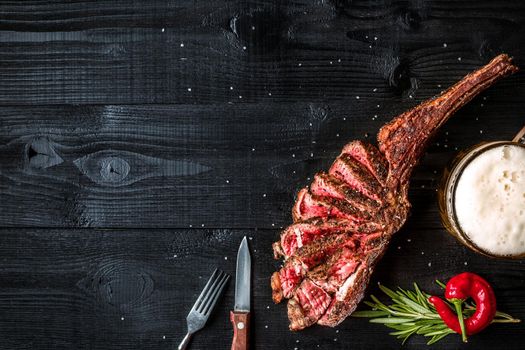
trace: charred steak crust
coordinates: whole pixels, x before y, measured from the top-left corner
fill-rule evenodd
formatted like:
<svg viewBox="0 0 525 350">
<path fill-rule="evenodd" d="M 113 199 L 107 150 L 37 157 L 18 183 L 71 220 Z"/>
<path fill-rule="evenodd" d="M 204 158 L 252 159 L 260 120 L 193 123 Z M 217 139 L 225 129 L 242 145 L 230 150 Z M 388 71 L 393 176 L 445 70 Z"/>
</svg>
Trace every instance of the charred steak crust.
<svg viewBox="0 0 525 350">
<path fill-rule="evenodd" d="M 310 186 L 299 191 L 292 213 L 294 223 L 283 231 L 279 241 L 273 244 L 275 258 L 284 258 L 285 262 L 282 268 L 271 276 L 272 298 L 277 303 L 288 298 L 288 314 L 291 330 L 301 330 L 314 324 L 335 327 L 353 312 L 363 297 L 375 266 L 385 252 L 392 235 L 399 230 L 406 220 L 410 207 L 408 196 L 409 177 L 432 135 L 454 112 L 496 81 L 518 70 L 507 55 L 502 54 L 480 69 L 468 75 L 441 95 L 403 113 L 381 128 L 377 136 L 379 148 L 362 141 L 352 141 L 345 146 L 328 171 L 318 173 Z"/>
</svg>

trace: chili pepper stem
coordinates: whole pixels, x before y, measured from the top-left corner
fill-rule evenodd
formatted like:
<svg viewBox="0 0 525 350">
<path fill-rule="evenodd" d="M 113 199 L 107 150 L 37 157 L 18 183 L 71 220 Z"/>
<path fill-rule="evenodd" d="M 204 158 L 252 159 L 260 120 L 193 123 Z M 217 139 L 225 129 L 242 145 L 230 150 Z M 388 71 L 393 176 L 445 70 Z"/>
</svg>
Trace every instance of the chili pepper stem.
<svg viewBox="0 0 525 350">
<path fill-rule="evenodd" d="M 450 301 L 452 302 L 455 307 L 459 322 L 461 330 L 462 341 L 466 343 L 467 341 L 467 336 L 464 321 L 462 309 L 463 300 L 459 299 L 451 299 Z"/>
</svg>

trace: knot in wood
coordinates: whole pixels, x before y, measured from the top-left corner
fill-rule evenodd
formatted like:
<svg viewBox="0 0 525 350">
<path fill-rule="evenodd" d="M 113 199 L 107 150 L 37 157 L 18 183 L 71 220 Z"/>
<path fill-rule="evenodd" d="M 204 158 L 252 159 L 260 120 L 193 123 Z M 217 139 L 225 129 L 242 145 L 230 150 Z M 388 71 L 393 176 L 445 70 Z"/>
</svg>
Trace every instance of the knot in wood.
<svg viewBox="0 0 525 350">
<path fill-rule="evenodd" d="M 128 162 L 122 158 L 116 157 L 109 157 L 103 158 L 100 162 L 100 175 L 105 181 L 115 183 L 120 182 L 125 179 L 128 175 L 130 170 L 130 166 Z"/>
</svg>

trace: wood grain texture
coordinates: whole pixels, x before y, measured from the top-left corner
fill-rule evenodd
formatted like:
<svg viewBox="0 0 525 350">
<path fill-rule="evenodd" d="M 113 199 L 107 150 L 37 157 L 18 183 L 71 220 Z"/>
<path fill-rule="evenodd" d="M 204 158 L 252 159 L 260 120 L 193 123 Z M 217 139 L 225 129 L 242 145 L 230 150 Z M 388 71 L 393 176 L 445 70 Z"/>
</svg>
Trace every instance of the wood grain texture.
<svg viewBox="0 0 525 350">
<path fill-rule="evenodd" d="M 383 326 L 351 318 L 336 329 L 313 327 L 300 333 L 288 332 L 285 305 L 272 305 L 268 277 L 278 266 L 271 256 L 271 243 L 278 238 L 278 227 L 289 224 L 294 195 L 318 171 L 327 167 L 348 140 L 373 138 L 380 126 L 402 111 L 434 95 L 501 52 L 508 53 L 525 70 L 525 2 L 508 0 L 311 1 L 156 0 L 0 1 L 0 339 L 0 349 L 116 349 L 174 349 L 185 333 L 185 316 L 215 266 L 234 275 L 235 255 L 242 236 L 251 236 L 254 278 L 251 343 L 253 349 L 398 349 L 400 345 Z M 375 274 L 370 293 L 378 294 L 376 282 L 407 287 L 415 280 L 429 292 L 439 292 L 432 282 L 466 270 L 482 274 L 495 286 L 499 308 L 525 320 L 523 262 L 490 260 L 469 252 L 444 231 L 439 221 L 435 193 L 443 167 L 459 150 L 484 140 L 511 139 L 524 123 L 525 75 L 520 73 L 502 81 L 464 108 L 444 126 L 413 176 L 410 197 L 414 209 L 405 227 L 398 233 Z M 195 336 L 191 349 L 228 349 L 233 335 L 227 312 L 233 307 L 234 288 L 231 283 L 207 327 Z M 497 325 L 470 339 L 465 349 L 523 349 L 523 325 Z M 450 336 L 433 349 L 457 349 L 460 340 Z M 422 349 L 426 340 L 414 337 L 404 347 L 408 349 Z"/>
<path fill-rule="evenodd" d="M 518 57 L 518 64 L 524 63 L 522 39 L 524 35 L 525 4 L 518 1 L 434 1 L 321 1 L 305 0 L 290 2 L 255 1 L 243 2 L 216 0 L 196 3 L 191 1 L 60 1 L 0 2 L 0 45 L 0 105 L 73 103 L 78 104 L 221 103 L 293 101 L 304 98 L 313 101 L 341 100 L 356 97 L 380 99 L 412 95 L 422 98 L 432 96 L 436 85 L 447 86 L 501 51 Z"/>
<path fill-rule="evenodd" d="M 335 329 L 316 326 L 299 333 L 288 332 L 285 305 L 272 305 L 268 278 L 278 263 L 268 253 L 271 243 L 278 235 L 277 230 L 126 230 L 0 229 L 0 252 L 2 259 L 0 274 L 0 327 L 2 335 L 1 349 L 173 349 L 185 334 L 185 316 L 214 268 L 218 267 L 231 274 L 235 274 L 235 255 L 242 236 L 248 235 L 253 258 L 252 349 L 347 349 L 349 345 L 357 349 L 374 348 L 379 344 L 382 349 L 398 349 L 400 345 L 382 325 L 369 324 L 367 320 L 350 318 Z M 375 285 L 377 281 L 390 285 L 410 287 L 413 280 L 421 281 L 421 287 L 431 292 L 440 292 L 432 282 L 435 278 L 446 279 L 455 273 L 465 270 L 477 271 L 494 284 L 500 309 L 514 313 L 515 317 L 525 318 L 523 299 L 523 262 L 488 260 L 459 246 L 452 237 L 439 230 L 420 230 L 410 225 L 396 236 L 388 252 L 379 265 L 370 291 L 380 296 Z M 228 349 L 233 335 L 228 313 L 234 304 L 234 286 L 230 283 L 207 327 L 195 335 L 191 345 L 192 349 Z M 497 348 L 504 337 L 507 349 L 521 349 L 523 325 L 496 325 L 469 339 L 466 349 Z M 432 347 L 439 350 L 457 348 L 460 340 L 450 336 Z M 425 339 L 414 338 L 405 345 L 405 349 L 420 349 Z"/>
<path fill-rule="evenodd" d="M 381 125 L 410 104 L 397 104 L 394 112 L 356 99 L 348 103 L 244 104 L 240 105 L 69 106 L 4 107 L 0 135 L 0 197 L 3 204 L 0 213 L 0 222 L 3 226 L 78 227 L 205 227 L 279 227 L 290 223 L 290 212 L 295 194 L 317 171 L 327 168 L 345 143 L 353 139 L 372 137 Z M 425 201 L 435 190 L 443 168 L 458 150 L 487 139 L 511 139 L 524 123 L 519 111 L 524 107 L 521 95 L 506 96 L 508 89 L 500 83 L 452 118 L 434 144 L 413 178 L 412 201 Z M 436 205 L 417 219 L 419 223 L 431 225 L 437 222 Z"/>
</svg>

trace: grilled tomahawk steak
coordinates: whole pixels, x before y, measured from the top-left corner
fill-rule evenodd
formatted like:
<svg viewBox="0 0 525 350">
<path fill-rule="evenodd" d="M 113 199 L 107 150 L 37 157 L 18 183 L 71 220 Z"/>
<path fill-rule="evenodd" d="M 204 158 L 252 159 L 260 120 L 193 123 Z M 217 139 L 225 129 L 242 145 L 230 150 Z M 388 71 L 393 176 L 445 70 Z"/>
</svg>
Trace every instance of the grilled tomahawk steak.
<svg viewBox="0 0 525 350">
<path fill-rule="evenodd" d="M 271 282 L 274 302 L 279 303 L 284 298 L 288 299 L 288 314 L 291 330 L 299 330 L 317 323 L 326 326 L 336 326 L 352 313 L 362 299 L 376 264 L 385 251 L 393 233 L 397 232 L 406 220 L 410 206 L 407 197 L 410 174 L 421 156 L 431 136 L 453 113 L 497 80 L 518 70 L 507 55 L 501 54 L 485 66 L 467 76 L 436 98 L 427 101 L 395 118 L 380 129 L 377 138 L 379 147 L 360 141 L 353 141 L 346 145 L 328 171 L 318 173 L 310 186 L 299 191 L 292 213 L 294 223 L 283 231 L 279 241 L 273 244 L 275 258 L 284 258 L 284 266 L 272 275 Z"/>
</svg>

